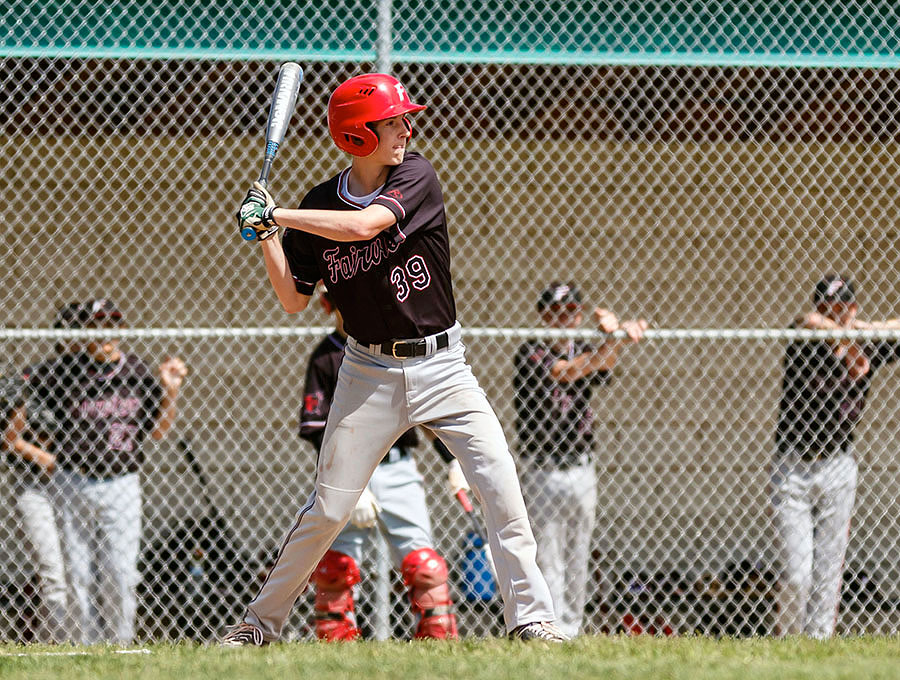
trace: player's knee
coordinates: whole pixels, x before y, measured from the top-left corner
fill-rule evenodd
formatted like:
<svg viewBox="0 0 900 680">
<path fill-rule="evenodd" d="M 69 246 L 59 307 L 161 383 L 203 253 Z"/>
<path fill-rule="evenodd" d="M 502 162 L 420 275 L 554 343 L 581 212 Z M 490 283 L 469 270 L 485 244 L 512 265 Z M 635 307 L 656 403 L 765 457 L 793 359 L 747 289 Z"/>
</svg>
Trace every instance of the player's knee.
<svg viewBox="0 0 900 680">
<path fill-rule="evenodd" d="M 317 638 L 331 641 L 356 639 L 360 634 L 355 622 L 353 586 L 360 582 L 359 568 L 351 556 L 330 549 L 319 562 L 310 579 L 316 589 L 314 605 L 315 628 Z"/>
<path fill-rule="evenodd" d="M 347 522 L 357 502 L 357 497 L 351 493 L 329 489 L 317 489 L 318 514 L 322 522 L 343 527 Z"/>
<path fill-rule="evenodd" d="M 446 561 L 431 548 L 422 548 L 413 551 L 404 558 L 401 567 L 401 571 L 404 583 L 408 589 L 412 607 L 419 618 L 415 638 L 425 638 L 457 639 L 458 635 L 455 615 L 448 585 L 448 573 Z"/>
</svg>

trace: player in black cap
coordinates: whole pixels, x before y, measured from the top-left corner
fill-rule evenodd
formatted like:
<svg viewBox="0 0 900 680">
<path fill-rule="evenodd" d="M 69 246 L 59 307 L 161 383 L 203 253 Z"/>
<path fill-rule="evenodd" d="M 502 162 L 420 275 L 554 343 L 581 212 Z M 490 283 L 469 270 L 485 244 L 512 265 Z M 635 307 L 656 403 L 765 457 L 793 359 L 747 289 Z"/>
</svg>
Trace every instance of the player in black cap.
<svg viewBox="0 0 900 680">
<path fill-rule="evenodd" d="M 514 383 L 517 432 L 523 466 L 523 487 L 538 547 L 538 561 L 551 589 L 560 629 L 569 637 L 579 633 L 587 597 L 588 563 L 597 497 L 596 479 L 591 455 L 593 446 L 593 413 L 590 406 L 594 386 L 608 384 L 621 349 L 640 340 L 649 324 L 643 319 L 620 322 L 608 309 L 594 308 L 592 316 L 599 329 L 606 333 L 622 330 L 628 335 L 623 339 L 609 338 L 599 347 L 579 339 L 541 340 L 533 339 L 525 342 L 516 354 Z M 545 328 L 575 329 L 583 322 L 582 294 L 574 284 L 554 281 L 539 296 L 537 309 Z"/>
<path fill-rule="evenodd" d="M 137 559 L 141 535 L 141 498 L 139 470 L 144 458 L 141 444 L 147 435 L 160 440 L 174 423 L 177 397 L 187 369 L 179 358 L 169 358 L 160 365 L 158 380 L 140 358 L 121 351 L 116 331 L 122 320 L 122 313 L 110 300 L 100 299 L 64 306 L 57 316 L 56 327 L 98 330 L 77 346 L 63 347 L 64 352 L 26 371 L 29 398 L 14 413 L 4 435 L 7 449 L 34 466 L 52 486 L 52 497 L 61 520 L 62 547 L 72 588 L 68 603 L 76 629 L 68 631 L 70 638 L 86 644 L 101 641 L 128 643 L 133 639 L 137 603 L 135 592 L 138 581 Z M 29 438 L 29 429 L 34 429 L 36 407 L 50 413 L 49 424 L 38 437 Z"/>
<path fill-rule="evenodd" d="M 777 627 L 779 634 L 806 634 L 816 638 L 828 638 L 834 633 L 850 524 L 859 472 L 854 451 L 854 429 L 862 414 L 873 375 L 882 365 L 894 362 L 900 355 L 900 342 L 847 339 L 799 340 L 790 343 L 786 351 L 771 481 L 774 524 L 782 562 L 782 575 L 778 600 Z M 900 329 L 900 319 L 881 322 L 864 322 L 857 318 L 858 306 L 854 284 L 844 275 L 828 274 L 815 285 L 812 300 L 815 310 L 799 317 L 790 327 L 817 330 Z"/>
</svg>

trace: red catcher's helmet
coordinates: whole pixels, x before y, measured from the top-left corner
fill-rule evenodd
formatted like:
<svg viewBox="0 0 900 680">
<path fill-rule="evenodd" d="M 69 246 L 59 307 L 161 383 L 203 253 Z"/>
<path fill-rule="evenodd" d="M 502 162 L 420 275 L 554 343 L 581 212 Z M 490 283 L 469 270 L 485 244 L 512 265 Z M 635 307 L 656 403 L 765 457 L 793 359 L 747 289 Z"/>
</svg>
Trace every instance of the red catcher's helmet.
<svg viewBox="0 0 900 680">
<path fill-rule="evenodd" d="M 328 123 L 331 136 L 339 149 L 363 158 L 374 152 L 378 144 L 378 137 L 365 124 L 423 110 L 427 106 L 412 104 L 406 91 L 397 79 L 389 75 L 376 73 L 357 76 L 345 81 L 332 93 L 328 106 Z M 411 131 L 411 124 L 407 121 L 407 128 Z"/>
</svg>

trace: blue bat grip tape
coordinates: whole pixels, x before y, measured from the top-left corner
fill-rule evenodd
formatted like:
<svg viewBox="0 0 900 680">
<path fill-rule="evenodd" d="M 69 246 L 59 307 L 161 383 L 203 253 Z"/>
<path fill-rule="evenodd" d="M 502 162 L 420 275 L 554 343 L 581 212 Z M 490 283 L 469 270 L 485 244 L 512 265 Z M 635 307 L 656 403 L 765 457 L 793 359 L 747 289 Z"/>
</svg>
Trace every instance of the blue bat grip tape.
<svg viewBox="0 0 900 680">
<path fill-rule="evenodd" d="M 274 156 L 276 153 L 279 146 L 279 143 L 273 141 L 269 141 L 266 146 L 265 154 L 268 156 Z"/>
</svg>

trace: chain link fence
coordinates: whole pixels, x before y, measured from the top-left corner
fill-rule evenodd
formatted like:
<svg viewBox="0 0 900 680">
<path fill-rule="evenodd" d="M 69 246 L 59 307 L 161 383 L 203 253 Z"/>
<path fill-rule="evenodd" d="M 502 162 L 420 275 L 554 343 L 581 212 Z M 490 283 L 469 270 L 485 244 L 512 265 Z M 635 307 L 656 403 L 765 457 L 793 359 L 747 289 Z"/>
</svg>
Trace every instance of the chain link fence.
<svg viewBox="0 0 900 680">
<path fill-rule="evenodd" d="M 811 312 L 813 287 L 826 272 L 846 272 L 857 285 L 860 318 L 879 321 L 897 316 L 899 118 L 896 7 L 889 3 L 786 2 L 766 11 L 751 3 L 723 3 L 715 13 L 695 3 L 353 3 L 136 3 L 6 2 L 0 21 L 7 29 L 0 60 L 0 170 L 11 220 L 0 241 L 4 280 L 0 343 L 8 376 L 55 355 L 73 336 L 52 329 L 59 307 L 74 301 L 111 298 L 123 314 L 122 347 L 155 369 L 169 355 L 188 365 L 174 428 L 160 442 L 147 438 L 140 473 L 143 500 L 135 635 L 138 640 L 211 639 L 240 617 L 312 484 L 316 453 L 296 435 L 306 361 L 332 321 L 318 308 L 287 318 L 270 290 L 259 252 L 236 234 L 234 213 L 260 163 L 268 101 L 280 60 L 301 59 L 305 73 L 298 106 L 273 171 L 270 187 L 282 205 L 297 204 L 309 187 L 348 165 L 328 137 L 324 112 L 329 94 L 345 78 L 386 65 L 429 110 L 415 116 L 413 146 L 433 161 L 443 185 L 450 226 L 456 300 L 469 360 L 497 412 L 523 470 L 526 443 L 516 430 L 514 357 L 522 343 L 546 330 L 535 306 L 550 281 L 576 282 L 585 300 L 584 338 L 599 341 L 590 313 L 596 305 L 651 323 L 645 340 L 622 351 L 609 384 L 595 387 L 592 401 L 598 499 L 590 544 L 585 632 L 773 634 L 778 568 L 768 488 L 786 347 L 803 333 L 785 330 L 801 312 Z M 874 379 L 855 437 L 859 473 L 837 628 L 839 634 L 896 633 L 900 627 L 896 368 L 887 365 Z M 8 502 L 0 510 L 0 636 L 17 641 L 44 640 L 48 606 L 18 502 L 30 482 L 13 463 L 0 476 Z M 461 634 L 502 634 L 497 596 L 466 582 L 469 522 L 446 488 L 444 465 L 426 445 L 415 452 L 425 480 L 437 550 L 448 559 Z M 382 544 L 374 541 L 363 566 L 357 613 L 366 637 L 409 636 L 413 627 L 405 595 Z M 305 593 L 289 623 L 285 636 L 310 639 L 312 598 Z M 534 503 L 540 491 L 525 483 L 525 497 Z"/>
</svg>

